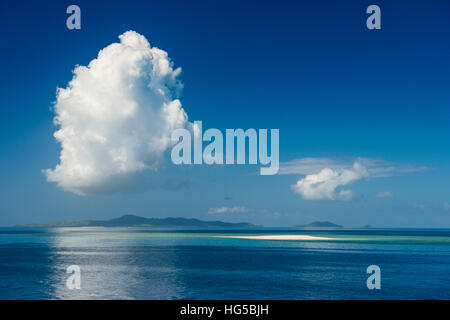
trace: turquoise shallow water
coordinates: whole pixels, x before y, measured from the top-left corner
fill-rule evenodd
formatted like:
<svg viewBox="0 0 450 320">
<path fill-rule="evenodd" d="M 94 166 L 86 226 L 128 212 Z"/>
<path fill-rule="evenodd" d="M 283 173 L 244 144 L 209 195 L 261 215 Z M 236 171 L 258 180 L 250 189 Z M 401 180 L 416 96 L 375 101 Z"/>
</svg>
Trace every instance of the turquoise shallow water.
<svg viewBox="0 0 450 320">
<path fill-rule="evenodd" d="M 154 231 L 143 228 L 82 228 L 26 229 L 5 228 L 0 230 L 0 298 L 5 299 L 450 299 L 450 230 L 350 230 L 328 231 L 244 230 L 236 231 Z M 221 238 L 221 236 L 269 235 L 296 234 L 329 237 L 334 239 L 329 241 L 288 241 Z M 69 290 L 66 286 L 66 268 L 71 265 L 79 265 L 81 270 L 81 290 Z M 381 268 L 381 290 L 368 290 L 366 284 L 367 277 L 366 268 L 374 264 Z"/>
</svg>

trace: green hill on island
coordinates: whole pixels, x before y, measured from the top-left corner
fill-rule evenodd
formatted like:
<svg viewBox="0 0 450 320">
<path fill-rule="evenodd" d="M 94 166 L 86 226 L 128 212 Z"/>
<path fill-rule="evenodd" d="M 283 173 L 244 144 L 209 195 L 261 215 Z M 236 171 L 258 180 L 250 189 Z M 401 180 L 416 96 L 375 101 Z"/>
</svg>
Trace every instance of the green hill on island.
<svg viewBox="0 0 450 320">
<path fill-rule="evenodd" d="M 148 218 L 132 215 L 123 215 L 123 216 L 109 220 L 94 220 L 72 221 L 67 221 L 38 224 L 31 224 L 19 225 L 16 227 L 137 227 L 141 226 L 162 228 L 175 227 L 186 227 L 209 228 L 253 228 L 258 226 L 248 223 L 231 223 L 219 221 L 205 221 L 196 219 L 180 218 Z"/>
</svg>

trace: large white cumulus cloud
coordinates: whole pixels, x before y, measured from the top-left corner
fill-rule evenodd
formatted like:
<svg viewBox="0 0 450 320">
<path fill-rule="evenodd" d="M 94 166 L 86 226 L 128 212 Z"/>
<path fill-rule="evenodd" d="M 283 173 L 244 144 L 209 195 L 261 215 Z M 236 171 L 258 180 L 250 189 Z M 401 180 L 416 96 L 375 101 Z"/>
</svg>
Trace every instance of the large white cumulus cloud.
<svg viewBox="0 0 450 320">
<path fill-rule="evenodd" d="M 60 162 L 55 168 L 44 170 L 48 181 L 55 182 L 64 189 L 79 194 L 113 192 L 136 186 L 134 179 L 140 171 L 158 168 L 166 151 L 171 145 L 170 137 L 173 130 L 187 125 L 187 116 L 177 98 L 183 84 L 177 78 L 181 71 L 181 68 L 174 69 L 166 51 L 151 46 L 145 37 L 133 31 L 129 31 L 119 36 L 121 43 L 113 43 L 99 52 L 98 57 L 90 62 L 88 66 L 78 66 L 73 70 L 74 76 L 65 89 L 58 89 L 54 108 L 56 115 L 54 121 L 59 127 L 54 136 L 61 145 Z"/>
</svg>

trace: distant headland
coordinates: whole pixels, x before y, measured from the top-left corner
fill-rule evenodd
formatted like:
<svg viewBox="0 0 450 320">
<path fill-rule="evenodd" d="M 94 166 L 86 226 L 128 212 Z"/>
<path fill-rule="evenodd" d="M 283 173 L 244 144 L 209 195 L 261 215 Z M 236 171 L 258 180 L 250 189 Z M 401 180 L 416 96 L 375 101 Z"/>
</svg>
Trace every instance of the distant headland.
<svg viewBox="0 0 450 320">
<path fill-rule="evenodd" d="M 175 218 L 171 217 L 165 218 L 147 218 L 134 215 L 124 215 L 120 217 L 108 220 L 94 220 L 72 221 L 66 221 L 38 224 L 32 224 L 18 225 L 15 227 L 23 227 L 21 228 L 30 227 L 144 227 L 167 228 L 189 227 L 200 228 L 254 228 L 259 226 L 253 224 L 242 222 L 244 223 L 231 223 L 219 221 L 205 221 L 196 219 L 182 218 Z"/>
</svg>

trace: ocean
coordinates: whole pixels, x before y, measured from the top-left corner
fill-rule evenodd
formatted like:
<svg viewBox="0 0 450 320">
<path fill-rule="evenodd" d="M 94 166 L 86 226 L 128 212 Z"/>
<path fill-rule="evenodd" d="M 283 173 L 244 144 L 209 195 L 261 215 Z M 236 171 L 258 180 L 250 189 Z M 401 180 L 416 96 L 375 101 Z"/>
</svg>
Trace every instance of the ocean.
<svg viewBox="0 0 450 320">
<path fill-rule="evenodd" d="M 187 230 L 157 231 L 147 228 L 44 228 L 23 229 L 15 228 L 0 228 L 0 299 L 450 299 L 450 230 L 377 229 L 320 231 L 306 230 L 298 231 L 276 230 L 215 230 L 191 231 Z M 317 241 L 243 239 L 232 236 L 279 235 L 297 235 L 295 234 L 331 238 Z M 369 290 L 366 283 L 368 277 L 367 268 L 370 264 L 380 267 L 380 289 Z M 73 264 L 80 267 L 80 289 L 69 289 L 65 283 L 71 275 L 66 269 Z"/>
</svg>

